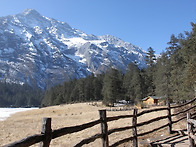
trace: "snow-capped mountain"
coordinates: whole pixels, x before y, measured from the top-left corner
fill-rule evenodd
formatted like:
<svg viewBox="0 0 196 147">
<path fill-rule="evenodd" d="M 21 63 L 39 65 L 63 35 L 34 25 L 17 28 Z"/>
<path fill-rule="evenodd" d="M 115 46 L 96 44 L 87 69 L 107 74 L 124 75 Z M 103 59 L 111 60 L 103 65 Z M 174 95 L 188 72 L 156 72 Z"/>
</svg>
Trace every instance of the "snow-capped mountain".
<svg viewBox="0 0 196 147">
<path fill-rule="evenodd" d="M 70 27 L 67 23 L 58 21 L 41 15 L 36 11 L 32 9 L 29 9 L 19 14 L 4 17 L 0 17 L 0 80 L 2 81 L 18 83 L 22 84 L 25 83 L 43 88 L 47 85 L 51 86 L 62 82 L 71 78 L 82 78 L 92 73 L 97 74 L 105 71 L 109 67 L 113 67 L 125 71 L 127 66 L 131 62 L 136 62 L 141 67 L 146 66 L 145 61 L 145 57 L 146 53 L 142 49 L 111 35 L 99 36 L 85 34 L 84 32 Z"/>
</svg>

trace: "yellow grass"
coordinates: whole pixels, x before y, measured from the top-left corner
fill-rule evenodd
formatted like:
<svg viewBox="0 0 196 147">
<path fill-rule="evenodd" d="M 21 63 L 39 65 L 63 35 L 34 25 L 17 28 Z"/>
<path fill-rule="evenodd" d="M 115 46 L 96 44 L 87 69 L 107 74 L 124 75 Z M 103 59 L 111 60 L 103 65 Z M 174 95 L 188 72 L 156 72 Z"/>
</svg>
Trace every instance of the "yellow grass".
<svg viewBox="0 0 196 147">
<path fill-rule="evenodd" d="M 90 105 L 87 103 L 79 103 L 77 104 L 71 104 L 65 105 L 55 106 L 33 110 L 22 112 L 17 113 L 13 115 L 4 121 L 0 121 L 0 131 L 1 129 L 0 138 L 0 145 L 4 145 L 21 139 L 31 135 L 38 134 L 40 133 L 42 122 L 43 117 L 52 117 L 52 130 L 64 127 L 78 125 L 99 119 L 99 114 L 98 110 L 106 108 L 100 105 L 99 107 Z M 97 134 L 95 133 L 100 133 L 100 124 L 94 127 L 80 132 L 67 135 L 58 138 L 51 141 L 51 147 L 72 146 L 76 144 L 83 139 L 91 136 Z M 108 125 L 109 129 L 132 125 L 132 119 L 131 118 L 127 119 L 122 119 L 117 121 L 109 122 Z M 121 139 L 131 136 L 131 130 L 121 132 L 110 135 L 109 137 L 110 145 Z M 138 130 L 138 133 L 144 132 L 160 126 L 167 123 L 167 120 L 162 120 L 162 121 L 154 123 L 144 127 L 140 127 Z M 148 114 L 138 118 L 138 122 L 142 122 L 158 116 L 166 115 L 166 111 L 159 111 L 161 112 L 156 112 Z M 119 111 L 107 112 L 107 116 L 115 116 L 127 114 L 131 114 L 134 112 L 130 111 Z M 99 139 L 94 142 L 89 144 L 85 146 L 97 147 L 101 146 L 101 139 Z M 157 133 L 165 133 L 160 131 Z M 143 110 L 138 110 L 141 111 Z"/>
</svg>

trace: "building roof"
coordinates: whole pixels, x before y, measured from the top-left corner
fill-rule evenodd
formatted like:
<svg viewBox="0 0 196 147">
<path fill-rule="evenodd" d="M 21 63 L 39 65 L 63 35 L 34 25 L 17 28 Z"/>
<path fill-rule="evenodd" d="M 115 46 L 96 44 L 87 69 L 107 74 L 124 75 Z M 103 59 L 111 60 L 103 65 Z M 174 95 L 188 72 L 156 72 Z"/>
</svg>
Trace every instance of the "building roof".
<svg viewBox="0 0 196 147">
<path fill-rule="evenodd" d="M 150 98 L 155 99 L 162 99 L 164 97 L 151 96 L 149 96 L 144 98 L 143 97 L 142 101 L 145 101 Z"/>
</svg>

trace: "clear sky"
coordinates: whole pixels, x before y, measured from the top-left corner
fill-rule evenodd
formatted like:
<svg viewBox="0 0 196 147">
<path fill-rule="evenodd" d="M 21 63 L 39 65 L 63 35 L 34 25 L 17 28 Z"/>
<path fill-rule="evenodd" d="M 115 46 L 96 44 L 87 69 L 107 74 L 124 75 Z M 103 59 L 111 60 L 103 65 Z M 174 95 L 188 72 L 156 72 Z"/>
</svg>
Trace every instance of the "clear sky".
<svg viewBox="0 0 196 147">
<path fill-rule="evenodd" d="M 113 35 L 125 41 L 129 42 L 146 50 L 151 46 L 156 52 L 158 54 L 164 50 L 168 46 L 167 43 L 170 39 L 171 34 L 177 35 L 180 33 L 184 33 L 184 31 L 190 31 L 192 27 L 191 28 L 190 22 L 196 23 L 196 0 L 0 0 L 0 17 L 19 13 L 23 11 L 28 8 L 32 8 L 38 11 L 42 15 L 66 22 L 72 27 L 80 30 L 88 34 L 100 35 L 104 35 L 108 34 Z"/>
</svg>

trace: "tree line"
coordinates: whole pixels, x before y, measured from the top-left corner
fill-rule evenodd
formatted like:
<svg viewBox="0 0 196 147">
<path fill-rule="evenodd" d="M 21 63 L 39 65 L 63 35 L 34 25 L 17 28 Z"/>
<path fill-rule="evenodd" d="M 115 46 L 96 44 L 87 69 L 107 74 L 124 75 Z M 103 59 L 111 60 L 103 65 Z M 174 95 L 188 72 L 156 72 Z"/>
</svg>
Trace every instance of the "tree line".
<svg viewBox="0 0 196 147">
<path fill-rule="evenodd" d="M 76 79 L 71 80 L 60 85 L 53 87 L 49 90 L 46 91 L 42 104 L 44 106 L 55 105 L 65 103 L 80 102 L 87 101 L 102 100 L 104 104 L 108 105 L 112 105 L 116 101 L 124 99 L 130 102 L 130 103 L 134 103 L 149 95 L 154 96 L 161 96 L 166 97 L 172 101 L 179 102 L 184 100 L 189 99 L 195 96 L 196 86 L 196 24 L 192 23 L 192 32 L 185 32 L 185 34 L 180 34 L 176 36 L 172 34 L 169 43 L 168 41 L 168 46 L 165 51 L 163 51 L 159 57 L 155 57 L 155 52 L 153 48 L 149 47 L 147 52 L 146 59 L 147 68 L 141 69 L 138 68 L 137 63 L 130 63 L 127 68 L 126 72 L 124 73 L 115 69 L 111 68 L 105 73 L 98 75 L 91 75 L 85 78 L 76 80 Z"/>
<path fill-rule="evenodd" d="M 8 83 L 0 82 L 0 107 L 25 107 L 40 106 L 42 100 L 44 95 L 44 92 L 41 90 L 36 88 L 32 88 L 32 87 L 26 84 L 22 85 L 12 83 Z"/>
</svg>

